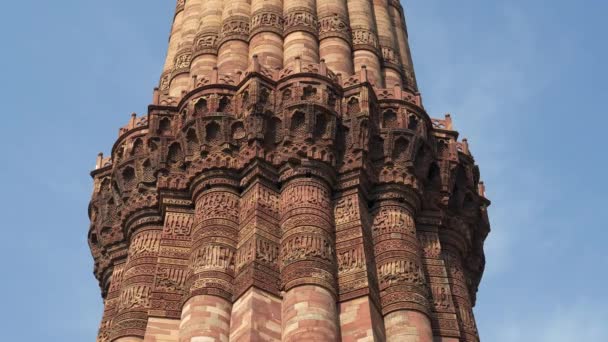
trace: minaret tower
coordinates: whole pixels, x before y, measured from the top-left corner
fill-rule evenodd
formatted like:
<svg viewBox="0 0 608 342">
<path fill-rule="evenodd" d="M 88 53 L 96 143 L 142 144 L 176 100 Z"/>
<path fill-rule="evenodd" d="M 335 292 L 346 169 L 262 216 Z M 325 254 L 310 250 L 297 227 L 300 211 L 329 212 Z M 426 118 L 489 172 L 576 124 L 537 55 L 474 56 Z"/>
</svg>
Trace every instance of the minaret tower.
<svg viewBox="0 0 608 342">
<path fill-rule="evenodd" d="M 135 113 L 120 132 L 108 158 L 100 154 L 93 174 L 94 190 L 89 209 L 91 222 L 88 237 L 105 307 L 97 342 L 300 341 L 405 341 L 438 342 L 479 341 L 472 309 L 485 263 L 483 243 L 490 230 L 484 188 L 466 139 L 459 140 L 449 114 L 443 119 L 431 119 L 422 105 L 411 58 L 403 8 L 397 0 L 177 0 L 166 61 L 147 113 L 139 118 Z"/>
</svg>

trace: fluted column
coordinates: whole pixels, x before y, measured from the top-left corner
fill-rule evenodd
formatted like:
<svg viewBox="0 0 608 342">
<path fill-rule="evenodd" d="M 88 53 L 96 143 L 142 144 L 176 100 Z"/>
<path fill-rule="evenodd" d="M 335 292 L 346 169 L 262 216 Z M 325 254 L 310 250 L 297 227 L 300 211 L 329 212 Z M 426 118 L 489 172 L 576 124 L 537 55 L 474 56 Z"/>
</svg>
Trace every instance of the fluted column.
<svg viewBox="0 0 608 342">
<path fill-rule="evenodd" d="M 442 256 L 442 245 L 439 238 L 439 228 L 441 224 L 441 214 L 438 212 L 422 212 L 417 219 L 417 235 L 423 251 L 423 263 L 431 292 L 432 302 L 432 317 L 433 335 L 437 342 L 456 342 L 460 341 L 460 331 L 451 289 L 445 262 Z"/>
<path fill-rule="evenodd" d="M 336 247 L 338 270 L 338 278 L 340 297 L 340 314 L 341 336 L 343 341 L 363 341 L 378 342 L 385 341 L 385 332 L 383 319 L 380 308 L 375 266 L 373 255 L 374 253 L 371 235 L 372 222 L 365 197 L 363 188 L 359 186 L 359 172 L 341 178 L 338 187 L 343 189 L 336 195 L 335 203 Z"/>
<path fill-rule="evenodd" d="M 243 72 L 247 69 L 249 54 L 249 46 L 248 42 L 249 36 L 250 19 L 251 9 L 250 0 L 225 0 L 222 15 L 222 25 L 218 47 L 218 61 L 217 65 L 220 75 L 227 74 L 235 74 L 239 71 Z"/>
<path fill-rule="evenodd" d="M 217 65 L 217 59 L 218 49 L 217 51 L 218 38 L 221 26 L 223 4 L 223 0 L 202 0 L 202 5 L 201 16 L 199 19 L 197 33 L 194 40 L 193 49 L 193 54 L 190 73 L 192 77 L 196 77 L 198 82 L 205 78 L 208 80 L 211 78 L 210 74 Z"/>
<path fill-rule="evenodd" d="M 334 72 L 339 73 L 344 77 L 354 74 L 352 57 L 351 38 L 346 0 L 324 0 L 322 1 L 317 1 L 317 13 L 319 20 L 319 46 L 320 58 L 324 60 L 328 68 Z"/>
<path fill-rule="evenodd" d="M 347 0 L 350 23 L 352 34 L 354 67 L 356 71 L 360 70 L 362 66 L 366 66 L 367 69 L 372 78 L 372 82 L 379 87 L 384 87 L 384 81 L 382 73 L 381 54 L 374 13 L 374 8 L 371 0 Z"/>
<path fill-rule="evenodd" d="M 251 25 L 249 39 L 249 61 L 257 54 L 259 62 L 263 66 L 272 69 L 281 69 L 283 66 L 283 4 L 282 0 L 252 0 L 251 5 Z"/>
<path fill-rule="evenodd" d="M 230 341 L 234 342 L 259 341 L 281 341 L 281 302 L 279 284 L 279 249 L 280 239 L 279 214 L 279 194 L 275 186 L 276 176 L 271 175 L 267 177 L 262 174 L 274 174 L 270 167 L 265 165 L 261 165 L 257 167 L 252 167 L 244 178 L 252 180 L 246 185 L 241 197 L 239 238 L 237 254 L 235 264 L 237 275 L 235 281 L 235 301 L 233 306 L 231 324 Z"/>
<path fill-rule="evenodd" d="M 400 0 L 388 0 L 391 19 L 394 27 L 399 51 L 399 55 L 404 74 L 404 82 L 403 87 L 412 91 L 417 91 L 417 84 L 412 59 L 409 44 L 407 31 L 403 9 L 399 1 Z"/>
<path fill-rule="evenodd" d="M 183 306 L 180 327 L 180 342 L 189 342 L 197 340 L 208 340 L 227 341 L 230 333 L 230 318 L 232 306 L 232 293 L 234 273 L 234 256 L 238 231 L 238 214 L 239 198 L 236 188 L 236 182 L 221 175 L 195 180 L 193 187 L 193 200 L 195 204 L 195 220 L 192 231 L 192 246 L 190 258 L 190 275 L 187 282 L 189 293 L 188 298 Z"/>
<path fill-rule="evenodd" d="M 104 300 L 104 310 L 96 342 L 109 342 L 112 329 L 112 321 L 116 314 L 119 302 L 120 293 L 123 271 L 124 273 L 125 259 L 118 263 L 115 263 L 111 270 L 112 273 L 109 282 L 108 291 Z"/>
<path fill-rule="evenodd" d="M 178 0 L 177 3 L 169 40 L 166 58 L 161 76 L 159 88 L 162 92 L 168 92 L 170 87 L 170 79 L 174 64 L 174 60 L 176 55 L 181 37 L 181 33 L 183 18 L 183 12 L 185 4 L 185 0 Z"/>
<path fill-rule="evenodd" d="M 378 31 L 379 41 L 382 57 L 383 69 L 382 69 L 385 80 L 385 85 L 390 88 L 396 85 L 400 87 L 402 86 L 401 74 L 401 64 L 396 36 L 395 28 L 392 20 L 389 14 L 389 5 L 387 0 L 373 0 L 375 17 Z"/>
<path fill-rule="evenodd" d="M 151 307 L 151 297 L 154 281 L 162 224 L 162 218 L 153 216 L 144 218 L 146 220 L 152 220 L 153 224 L 148 224 L 138 227 L 134 227 L 135 231 L 131 235 L 127 260 L 123 271 L 118 312 L 113 321 L 112 328 L 111 341 L 125 342 L 130 341 L 142 341 L 145 334 L 148 318 L 148 312 Z"/>
<path fill-rule="evenodd" d="M 452 295 L 460 325 L 462 340 L 466 342 L 479 342 L 478 334 L 472 308 L 472 303 L 469 292 L 464 271 L 462 254 L 456 246 L 442 236 L 443 257 L 445 261 L 448 275 L 449 283 L 452 291 Z"/>
<path fill-rule="evenodd" d="M 397 188 L 385 188 L 377 202 L 374 208 L 374 216 L 373 235 L 380 293 L 386 333 L 386 341 L 393 342 L 412 340 L 423 342 L 432 342 L 433 338 L 429 312 L 428 293 L 427 284 L 421 263 L 421 252 L 416 235 L 416 228 L 414 219 L 415 197 L 407 189 Z"/>
<path fill-rule="evenodd" d="M 170 95 L 176 97 L 181 96 L 182 92 L 190 89 L 192 85 L 190 74 L 190 68 L 191 64 L 194 38 L 196 34 L 202 7 L 202 0 L 186 0 L 183 16 L 183 21 L 181 29 L 181 38 L 178 46 L 172 73 L 171 80 Z"/>
<path fill-rule="evenodd" d="M 165 202 L 173 201 L 181 206 L 163 204 L 164 220 L 164 227 L 160 239 L 160 247 L 158 255 L 158 261 L 155 274 L 155 281 L 152 293 L 152 307 L 149 311 L 149 316 L 144 342 L 168 341 L 176 342 L 179 335 L 179 327 L 185 283 L 188 275 L 188 260 L 190 256 L 191 233 L 193 221 L 193 214 L 190 208 L 191 203 L 183 198 L 171 198 L 165 195 Z"/>
<path fill-rule="evenodd" d="M 316 0 L 284 0 L 283 10 L 284 22 L 284 43 L 283 47 L 284 51 L 283 63 L 285 67 L 289 66 L 299 56 L 304 63 L 319 63 L 318 24 L 316 10 Z"/>
<path fill-rule="evenodd" d="M 317 178 L 302 175 L 286 180 L 280 198 L 282 236 L 280 253 L 281 263 L 281 281 L 283 288 L 282 325 L 282 341 L 292 342 L 299 341 L 336 341 L 339 335 L 338 318 L 336 302 L 336 270 L 334 244 L 334 230 L 330 188 L 325 182 Z"/>
</svg>

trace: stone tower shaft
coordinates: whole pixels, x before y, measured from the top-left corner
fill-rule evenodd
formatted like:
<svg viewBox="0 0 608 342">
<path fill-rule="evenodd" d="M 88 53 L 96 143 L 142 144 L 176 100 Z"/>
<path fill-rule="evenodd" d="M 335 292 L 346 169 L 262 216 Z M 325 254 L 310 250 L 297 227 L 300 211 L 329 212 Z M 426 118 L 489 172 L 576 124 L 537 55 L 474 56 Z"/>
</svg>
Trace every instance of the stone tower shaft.
<svg viewBox="0 0 608 342">
<path fill-rule="evenodd" d="M 167 56 L 160 84 L 160 94 L 179 100 L 184 92 L 211 81 L 215 74 L 229 82 L 238 83 L 256 55 L 261 68 L 271 75 L 292 67 L 297 63 L 318 65 L 322 61 L 338 77 L 347 78 L 365 67 L 370 75 L 369 83 L 375 86 L 391 88 L 397 86 L 416 93 L 417 87 L 412 64 L 403 10 L 399 2 L 395 0 L 229 0 L 191 0 L 178 2 L 171 31 Z"/>
<path fill-rule="evenodd" d="M 472 309 L 485 264 L 483 243 L 490 230 L 484 186 L 466 140 L 459 141 L 450 114 L 439 120 L 428 117 L 416 85 L 402 5 L 393 0 L 178 0 L 161 78 L 146 116 L 134 115 L 120 131 L 109 157 L 98 156 L 89 211 L 91 222 L 88 237 L 104 302 L 104 312 L 97 341 L 152 341 L 175 342 L 220 341 L 408 341 L 434 342 L 479 341 Z"/>
</svg>

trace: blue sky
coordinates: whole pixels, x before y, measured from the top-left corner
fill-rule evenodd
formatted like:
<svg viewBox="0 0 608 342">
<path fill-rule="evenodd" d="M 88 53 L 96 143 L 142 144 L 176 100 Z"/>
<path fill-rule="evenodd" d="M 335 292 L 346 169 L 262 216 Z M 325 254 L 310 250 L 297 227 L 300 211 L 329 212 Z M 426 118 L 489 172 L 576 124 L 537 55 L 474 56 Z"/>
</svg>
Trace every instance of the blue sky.
<svg viewBox="0 0 608 342">
<path fill-rule="evenodd" d="M 608 156 L 602 136 L 608 124 L 604 100 L 608 95 L 607 45 L 605 19 L 608 12 L 608 2 L 600 0 L 565 1 L 561 0 L 462 1 L 407 0 L 405 4 L 417 77 L 428 113 L 437 118 L 450 111 L 457 131 L 468 138 L 493 202 L 490 212 L 493 230 L 486 243 L 488 263 L 475 310 L 483 342 L 532 341 L 608 341 L 608 255 L 604 246 L 608 238 L 607 179 Z M 90 172 L 98 151 L 108 151 L 120 127 L 128 122 L 130 112 L 145 113 L 163 64 L 174 1 L 65 0 L 58 2 L 25 0 L 5 2 L 0 15 L 2 81 L 0 87 L 2 108 L 2 166 L 0 170 L 1 257 L 2 267 L 0 325 L 4 341 L 93 341 L 101 313 L 99 291 L 92 275 L 92 261 L 85 241 L 88 224 L 86 208 L 91 192 Z"/>
</svg>

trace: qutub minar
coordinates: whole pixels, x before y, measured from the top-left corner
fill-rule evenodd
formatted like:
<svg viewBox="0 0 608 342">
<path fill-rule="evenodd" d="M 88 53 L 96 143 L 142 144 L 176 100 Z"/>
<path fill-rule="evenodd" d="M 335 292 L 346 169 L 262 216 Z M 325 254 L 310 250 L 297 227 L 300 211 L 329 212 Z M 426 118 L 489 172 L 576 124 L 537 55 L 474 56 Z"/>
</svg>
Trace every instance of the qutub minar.
<svg viewBox="0 0 608 342">
<path fill-rule="evenodd" d="M 410 341 L 433 342 L 480 341 L 472 310 L 485 263 L 483 243 L 490 229 L 484 187 L 466 140 L 458 141 L 450 116 L 432 120 L 424 110 L 414 74 L 402 6 L 394 0 L 178 0 L 165 65 L 146 116 L 134 116 L 121 130 L 109 157 L 99 156 L 93 173 L 94 191 L 89 209 L 91 224 L 88 238 L 105 307 L 97 341 L 196 342 L 219 341 Z"/>
</svg>

